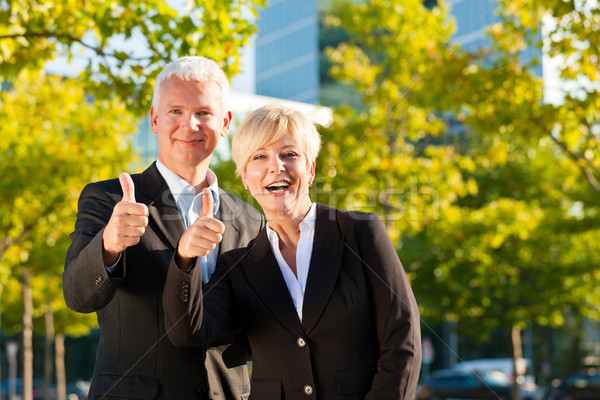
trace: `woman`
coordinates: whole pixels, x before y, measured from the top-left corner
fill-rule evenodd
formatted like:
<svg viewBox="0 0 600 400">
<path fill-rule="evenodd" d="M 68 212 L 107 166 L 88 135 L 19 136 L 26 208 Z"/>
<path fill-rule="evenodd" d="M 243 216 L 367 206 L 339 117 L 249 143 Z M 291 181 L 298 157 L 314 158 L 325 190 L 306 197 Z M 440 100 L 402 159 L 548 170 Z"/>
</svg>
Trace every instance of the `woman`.
<svg viewBox="0 0 600 400">
<path fill-rule="evenodd" d="M 320 148 L 320 137 L 313 124 L 302 114 L 282 106 L 270 105 L 250 113 L 237 130 L 232 142 L 232 156 L 244 184 L 261 206 L 268 224 L 247 247 L 223 253 L 210 282 L 202 289 L 201 267 L 185 271 L 199 253 L 187 253 L 180 241 L 177 258 L 169 268 L 163 299 L 168 335 L 176 346 L 189 346 L 207 343 L 241 329 L 247 332 L 253 363 L 250 400 L 288 399 L 413 399 L 421 362 L 419 314 L 416 302 L 400 262 L 378 214 L 340 210 L 310 201 L 309 190 L 315 175 L 315 161 Z"/>
</svg>

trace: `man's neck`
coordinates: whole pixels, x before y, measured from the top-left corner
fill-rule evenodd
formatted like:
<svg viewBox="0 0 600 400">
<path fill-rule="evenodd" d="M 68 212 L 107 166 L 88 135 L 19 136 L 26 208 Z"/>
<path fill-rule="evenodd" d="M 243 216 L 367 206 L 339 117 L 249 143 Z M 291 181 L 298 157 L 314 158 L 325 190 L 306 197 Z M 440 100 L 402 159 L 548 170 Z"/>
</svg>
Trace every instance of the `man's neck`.
<svg viewBox="0 0 600 400">
<path fill-rule="evenodd" d="M 207 179 L 208 165 L 209 167 L 210 160 L 197 165 L 188 167 L 186 166 L 174 166 L 167 164 L 162 160 L 160 160 L 163 165 L 173 172 L 179 176 L 189 184 L 195 188 L 196 193 L 200 193 L 202 189 L 209 186 Z"/>
</svg>

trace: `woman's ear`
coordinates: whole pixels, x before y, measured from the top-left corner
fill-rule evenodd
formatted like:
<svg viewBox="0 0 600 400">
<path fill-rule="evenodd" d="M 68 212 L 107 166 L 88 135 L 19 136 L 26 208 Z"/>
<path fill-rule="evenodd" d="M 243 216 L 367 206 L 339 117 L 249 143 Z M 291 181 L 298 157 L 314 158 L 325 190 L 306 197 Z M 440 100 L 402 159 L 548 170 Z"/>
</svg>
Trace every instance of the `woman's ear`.
<svg viewBox="0 0 600 400">
<path fill-rule="evenodd" d="M 312 186 L 313 181 L 315 177 L 316 169 L 316 161 L 313 161 L 309 163 L 309 172 L 310 176 L 309 183 L 309 187 Z"/>
</svg>

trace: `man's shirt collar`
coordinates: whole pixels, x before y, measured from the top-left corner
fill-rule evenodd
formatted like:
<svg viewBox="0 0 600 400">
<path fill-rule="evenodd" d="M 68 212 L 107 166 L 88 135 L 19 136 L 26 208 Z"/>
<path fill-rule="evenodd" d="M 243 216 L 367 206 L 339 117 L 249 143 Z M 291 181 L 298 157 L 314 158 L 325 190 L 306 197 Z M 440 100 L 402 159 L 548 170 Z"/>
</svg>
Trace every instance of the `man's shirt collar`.
<svg viewBox="0 0 600 400">
<path fill-rule="evenodd" d="M 175 200 L 178 209 L 183 210 L 181 209 L 189 210 L 191 203 L 196 195 L 195 188 L 174 172 L 169 169 L 157 159 L 156 164 L 159 171 L 165 180 Z M 218 180 L 214 172 L 209 169 L 207 171 L 206 179 L 213 196 L 213 215 L 216 215 L 220 204 Z"/>
</svg>

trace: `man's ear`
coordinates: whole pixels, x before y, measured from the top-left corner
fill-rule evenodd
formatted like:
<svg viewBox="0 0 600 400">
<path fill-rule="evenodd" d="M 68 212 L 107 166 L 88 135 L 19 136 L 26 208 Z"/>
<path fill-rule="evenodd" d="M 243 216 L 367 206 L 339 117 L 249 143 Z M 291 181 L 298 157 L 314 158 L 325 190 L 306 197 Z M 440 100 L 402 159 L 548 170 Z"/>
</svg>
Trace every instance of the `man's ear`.
<svg viewBox="0 0 600 400">
<path fill-rule="evenodd" d="M 151 127 L 151 131 L 156 134 L 158 133 L 158 128 L 157 124 L 158 114 L 154 107 L 155 106 L 151 106 L 150 111 L 150 117 Z"/>
<path fill-rule="evenodd" d="M 232 114 L 231 111 L 227 111 L 224 116 L 223 119 L 223 123 L 224 123 L 221 135 L 223 137 L 227 136 L 230 126 L 232 118 Z"/>
</svg>

